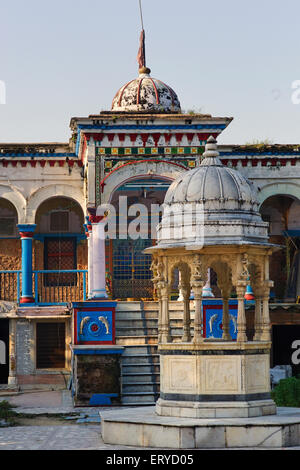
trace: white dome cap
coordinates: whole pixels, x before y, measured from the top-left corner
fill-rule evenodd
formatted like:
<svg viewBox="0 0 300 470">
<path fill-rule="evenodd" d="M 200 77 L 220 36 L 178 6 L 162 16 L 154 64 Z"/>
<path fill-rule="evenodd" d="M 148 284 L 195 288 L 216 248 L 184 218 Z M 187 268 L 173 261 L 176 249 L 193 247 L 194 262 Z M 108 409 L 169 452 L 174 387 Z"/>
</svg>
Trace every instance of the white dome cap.
<svg viewBox="0 0 300 470">
<path fill-rule="evenodd" d="M 193 170 L 186 172 L 171 184 L 166 194 L 164 202 L 164 211 L 161 223 L 158 226 L 158 245 L 166 245 L 178 246 L 194 244 L 212 245 L 227 244 L 267 244 L 268 236 L 267 229 L 268 223 L 263 222 L 258 211 L 259 205 L 254 185 L 237 171 L 223 165 L 219 157 L 216 140 L 211 136 L 207 142 L 201 165 Z"/>
<path fill-rule="evenodd" d="M 181 112 L 180 103 L 176 94 L 173 89 L 161 81 L 150 77 L 150 69 L 143 67 L 140 71 L 139 77 L 127 83 L 118 91 L 113 100 L 111 110 L 119 112 L 169 112 L 176 113 Z"/>
</svg>

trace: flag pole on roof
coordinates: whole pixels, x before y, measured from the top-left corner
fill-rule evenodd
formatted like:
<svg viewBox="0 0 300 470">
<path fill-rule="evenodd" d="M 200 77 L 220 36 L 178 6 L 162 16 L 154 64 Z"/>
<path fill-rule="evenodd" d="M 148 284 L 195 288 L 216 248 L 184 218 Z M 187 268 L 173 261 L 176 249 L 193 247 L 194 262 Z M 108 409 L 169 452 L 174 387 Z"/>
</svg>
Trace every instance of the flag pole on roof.
<svg viewBox="0 0 300 470">
<path fill-rule="evenodd" d="M 145 44 L 145 33 L 143 20 L 142 5 L 141 0 L 139 0 L 139 7 L 140 11 L 141 23 L 142 30 L 140 36 L 140 45 L 137 57 L 137 59 L 139 67 L 139 73 L 150 73 L 150 68 L 149 70 L 146 66 Z"/>
</svg>

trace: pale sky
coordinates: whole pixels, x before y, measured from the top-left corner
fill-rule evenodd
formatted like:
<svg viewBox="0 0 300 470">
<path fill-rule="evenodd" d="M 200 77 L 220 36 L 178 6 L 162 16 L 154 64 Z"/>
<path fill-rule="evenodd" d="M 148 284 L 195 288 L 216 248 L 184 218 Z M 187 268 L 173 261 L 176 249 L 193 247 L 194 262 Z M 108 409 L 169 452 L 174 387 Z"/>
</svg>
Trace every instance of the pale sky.
<svg viewBox="0 0 300 470">
<path fill-rule="evenodd" d="M 213 0 L 143 0 L 147 64 L 152 70 L 151 75 L 167 83 L 177 92 L 183 111 L 192 109 L 217 116 L 231 116 L 235 119 L 219 139 L 219 144 L 241 144 L 255 140 L 268 139 L 275 143 L 300 143 L 300 104 L 292 104 L 292 83 L 300 78 L 300 0 Z M 109 109 L 116 91 L 125 83 L 137 76 L 138 65 L 136 60 L 141 27 L 137 0 L 8 0 L 0 0 L 0 42 L 2 46 L 0 56 L 0 82 L 6 86 L 6 104 L 0 104 L 0 142 L 66 142 L 70 136 L 69 123 L 72 116 L 85 116 Z"/>
</svg>

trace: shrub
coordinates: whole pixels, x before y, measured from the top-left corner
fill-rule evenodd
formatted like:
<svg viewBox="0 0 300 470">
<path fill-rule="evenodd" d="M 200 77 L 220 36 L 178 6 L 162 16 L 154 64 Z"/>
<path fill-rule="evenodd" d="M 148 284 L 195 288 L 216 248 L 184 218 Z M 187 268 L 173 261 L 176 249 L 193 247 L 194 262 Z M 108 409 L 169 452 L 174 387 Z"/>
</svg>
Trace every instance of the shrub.
<svg viewBox="0 0 300 470">
<path fill-rule="evenodd" d="M 290 407 L 300 407 L 300 376 L 296 377 L 291 377 L 284 379 L 280 380 L 280 382 L 274 388 L 271 393 L 271 395 L 277 406 Z"/>
<path fill-rule="evenodd" d="M 5 421 L 7 425 L 15 425 L 15 423 L 16 423 L 14 418 L 19 415 L 17 413 L 13 411 L 14 406 L 9 403 L 9 402 L 5 400 L 0 402 L 0 420 L 4 420 Z"/>
</svg>

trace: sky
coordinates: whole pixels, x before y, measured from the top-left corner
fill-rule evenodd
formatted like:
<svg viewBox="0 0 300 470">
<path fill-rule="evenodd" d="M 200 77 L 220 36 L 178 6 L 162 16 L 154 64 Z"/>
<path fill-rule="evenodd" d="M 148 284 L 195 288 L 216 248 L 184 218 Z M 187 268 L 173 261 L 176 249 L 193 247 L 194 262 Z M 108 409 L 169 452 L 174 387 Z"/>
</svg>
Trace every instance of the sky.
<svg viewBox="0 0 300 470">
<path fill-rule="evenodd" d="M 146 39 L 146 60 L 152 76 L 170 85 L 177 92 L 183 111 L 191 110 L 222 117 L 226 116 L 235 118 L 219 138 L 219 144 L 241 144 L 268 139 L 271 143 L 300 144 L 300 31 L 299 26 L 300 0 L 213 0 L 143 0 L 143 14 Z M 0 142 L 67 142 L 71 135 L 69 125 L 71 117 L 87 116 L 110 108 L 113 97 L 120 87 L 138 75 L 137 55 L 141 27 L 138 0 L 0 0 L 0 104 L 0 124 Z"/>
</svg>

